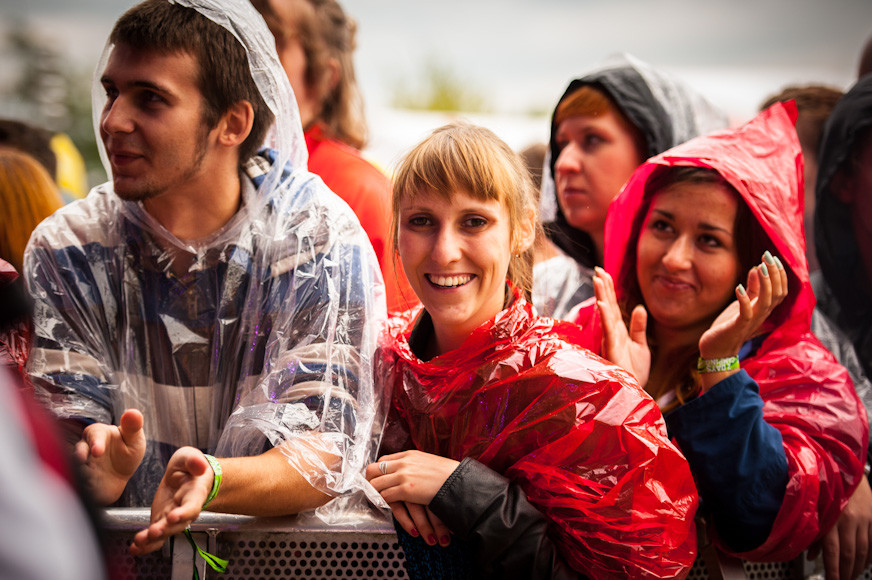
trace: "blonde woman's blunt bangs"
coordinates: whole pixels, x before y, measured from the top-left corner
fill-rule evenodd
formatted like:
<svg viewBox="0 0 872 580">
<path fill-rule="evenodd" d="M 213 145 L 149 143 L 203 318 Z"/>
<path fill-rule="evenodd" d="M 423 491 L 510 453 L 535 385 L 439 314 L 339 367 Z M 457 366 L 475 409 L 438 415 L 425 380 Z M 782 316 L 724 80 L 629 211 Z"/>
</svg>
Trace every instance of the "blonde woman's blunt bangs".
<svg viewBox="0 0 872 580">
<path fill-rule="evenodd" d="M 532 286 L 533 240 L 539 226 L 538 207 L 529 173 L 519 155 L 489 129 L 464 122 L 454 122 L 436 129 L 404 157 L 394 175 L 392 202 L 392 233 L 394 248 L 398 247 L 398 220 L 401 201 L 414 198 L 421 192 L 434 192 L 447 198 L 455 192 L 462 191 L 476 199 L 497 201 L 505 207 L 510 218 L 512 245 L 515 250 L 509 265 L 507 277 L 529 300 Z"/>
</svg>

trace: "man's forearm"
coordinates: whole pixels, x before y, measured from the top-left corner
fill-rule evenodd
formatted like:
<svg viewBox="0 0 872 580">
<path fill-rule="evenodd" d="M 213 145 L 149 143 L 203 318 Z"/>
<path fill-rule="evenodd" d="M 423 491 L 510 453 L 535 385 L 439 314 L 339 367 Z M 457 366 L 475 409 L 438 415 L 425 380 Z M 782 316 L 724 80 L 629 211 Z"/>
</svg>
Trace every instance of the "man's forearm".
<svg viewBox="0 0 872 580">
<path fill-rule="evenodd" d="M 297 463 L 309 463 L 303 453 L 313 453 L 309 448 L 300 450 L 276 447 L 258 456 L 253 457 L 219 458 L 223 476 L 219 492 L 209 506 L 210 511 L 260 516 L 274 516 L 294 514 L 324 505 L 331 497 L 313 487 L 298 470 L 290 464 L 288 454 L 298 454 Z M 323 461 L 329 465 L 332 455 L 314 460 L 317 464 Z"/>
</svg>

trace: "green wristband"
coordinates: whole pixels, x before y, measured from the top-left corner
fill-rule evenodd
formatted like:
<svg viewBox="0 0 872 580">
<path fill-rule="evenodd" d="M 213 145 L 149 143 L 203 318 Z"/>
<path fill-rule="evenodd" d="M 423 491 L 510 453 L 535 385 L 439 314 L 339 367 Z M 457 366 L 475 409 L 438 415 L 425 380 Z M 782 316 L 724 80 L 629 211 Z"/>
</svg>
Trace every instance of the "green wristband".
<svg viewBox="0 0 872 580">
<path fill-rule="evenodd" d="M 701 357 L 698 359 L 697 370 L 702 373 L 723 372 L 740 369 L 739 359 L 736 355 L 731 357 L 710 359 L 705 359 Z"/>
<path fill-rule="evenodd" d="M 202 507 L 204 510 L 214 499 L 218 493 L 223 476 L 223 472 L 220 465 L 215 457 L 211 455 L 203 454 L 213 470 L 214 474 L 213 484 L 210 492 Z"/>
</svg>

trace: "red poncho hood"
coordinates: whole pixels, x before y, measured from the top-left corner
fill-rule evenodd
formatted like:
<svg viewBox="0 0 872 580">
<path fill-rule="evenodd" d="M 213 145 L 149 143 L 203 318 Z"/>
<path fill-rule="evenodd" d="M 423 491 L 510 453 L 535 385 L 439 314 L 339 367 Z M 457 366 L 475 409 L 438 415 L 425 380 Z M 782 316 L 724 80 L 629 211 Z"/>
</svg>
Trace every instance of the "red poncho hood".
<svg viewBox="0 0 872 580">
<path fill-rule="evenodd" d="M 626 258 L 642 217 L 645 186 L 654 172 L 663 167 L 696 166 L 712 168 L 719 172 L 739 193 L 770 240 L 772 254 L 778 256 L 788 270 L 788 296 L 762 327 L 765 338 L 756 351 L 742 361 L 742 367 L 759 386 L 765 420 L 781 432 L 788 465 L 789 478 L 783 503 L 769 537 L 761 547 L 740 556 L 752 560 L 780 561 L 794 558 L 832 527 L 863 475 L 868 429 L 865 413 L 846 371 L 810 332 L 810 318 L 815 305 L 805 257 L 803 218 L 803 166 L 801 152 L 794 128 L 796 116 L 795 103 L 777 103 L 740 128 L 696 138 L 655 157 L 640 166 L 611 205 L 605 229 L 605 268 L 615 276 L 618 299 L 635 275 L 635 264 Z M 584 343 L 597 350 L 601 334 L 595 305 L 585 303 L 576 320 L 586 328 Z"/>
<path fill-rule="evenodd" d="M 810 284 L 805 249 L 803 217 L 803 164 L 801 150 L 794 126 L 797 115 L 795 104 L 777 103 L 738 129 L 717 132 L 693 139 L 650 159 L 636 170 L 619 196 L 612 202 L 606 222 L 604 263 L 606 270 L 617 275 L 617 282 L 636 277 L 630 270 L 636 266 L 625 260 L 630 244 L 638 240 L 637 224 L 642 207 L 646 184 L 654 172 L 664 167 L 695 166 L 714 169 L 736 189 L 771 242 L 770 252 L 781 259 L 789 273 L 789 294 L 779 308 L 779 318 L 794 332 L 809 330 L 814 297 Z M 620 301 L 623 283 L 618 282 L 615 287 Z"/>
</svg>

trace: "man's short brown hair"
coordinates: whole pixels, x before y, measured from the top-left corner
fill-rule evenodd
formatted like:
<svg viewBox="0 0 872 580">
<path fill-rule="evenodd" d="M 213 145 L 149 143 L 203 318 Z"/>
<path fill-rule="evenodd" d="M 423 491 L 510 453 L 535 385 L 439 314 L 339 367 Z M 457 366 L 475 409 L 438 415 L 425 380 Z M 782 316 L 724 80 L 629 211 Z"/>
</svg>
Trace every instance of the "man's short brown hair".
<svg viewBox="0 0 872 580">
<path fill-rule="evenodd" d="M 223 114 L 239 101 L 248 101 L 254 109 L 254 122 L 250 133 L 239 149 L 240 165 L 258 151 L 274 118 L 252 77 L 245 49 L 232 33 L 195 10 L 164 0 L 146 0 L 127 11 L 115 24 L 108 40 L 115 44 L 124 44 L 138 50 L 162 53 L 186 52 L 195 58 L 199 67 L 198 85 L 204 99 L 204 124 L 210 129 L 215 127 Z"/>
</svg>

